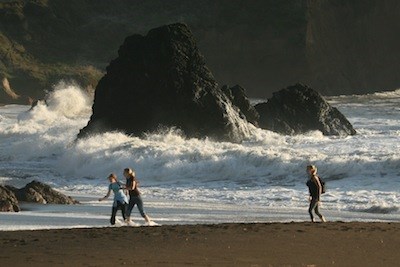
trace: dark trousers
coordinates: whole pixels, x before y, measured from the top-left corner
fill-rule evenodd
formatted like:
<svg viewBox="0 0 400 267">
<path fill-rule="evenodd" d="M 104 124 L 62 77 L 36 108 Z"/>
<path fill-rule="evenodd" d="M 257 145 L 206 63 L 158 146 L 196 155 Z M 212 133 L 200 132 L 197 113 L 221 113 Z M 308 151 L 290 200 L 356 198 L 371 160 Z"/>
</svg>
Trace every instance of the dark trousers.
<svg viewBox="0 0 400 267">
<path fill-rule="evenodd" d="M 130 217 L 132 210 L 136 204 L 142 217 L 144 218 L 146 214 L 145 214 L 143 206 L 143 202 L 140 196 L 130 196 L 129 205 L 128 203 L 127 212 L 127 217 Z"/>
<path fill-rule="evenodd" d="M 119 209 L 121 210 L 122 216 L 125 221 L 126 217 L 125 214 L 126 208 L 126 204 L 121 202 L 117 201 L 117 205 L 112 207 L 112 212 L 110 220 L 111 225 L 114 225 L 116 220 L 116 214 Z"/>
<path fill-rule="evenodd" d="M 322 218 L 322 216 L 319 211 L 319 204 L 317 199 L 316 198 L 312 198 L 310 204 L 308 211 L 310 215 L 312 221 L 314 221 L 314 217 L 312 212 L 314 209 L 315 213 L 320 217 L 318 218 Z"/>
</svg>

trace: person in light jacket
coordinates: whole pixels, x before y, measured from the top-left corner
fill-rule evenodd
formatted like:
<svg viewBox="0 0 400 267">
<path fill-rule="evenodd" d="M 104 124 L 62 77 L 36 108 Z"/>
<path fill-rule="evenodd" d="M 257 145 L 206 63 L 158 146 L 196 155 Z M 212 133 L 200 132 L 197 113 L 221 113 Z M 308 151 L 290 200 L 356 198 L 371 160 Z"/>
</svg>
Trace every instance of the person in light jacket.
<svg viewBox="0 0 400 267">
<path fill-rule="evenodd" d="M 122 185 L 118 182 L 117 177 L 116 175 L 112 173 L 108 177 L 109 182 L 110 182 L 109 186 L 108 191 L 105 197 L 99 199 L 99 201 L 102 201 L 106 199 L 110 196 L 111 191 L 113 191 L 114 195 L 114 199 L 112 208 L 112 212 L 110 220 L 111 225 L 115 225 L 116 218 L 116 214 L 119 209 L 121 210 L 123 219 L 126 220 L 125 212 L 128 203 L 128 199 L 123 190 L 123 189 Z"/>
</svg>

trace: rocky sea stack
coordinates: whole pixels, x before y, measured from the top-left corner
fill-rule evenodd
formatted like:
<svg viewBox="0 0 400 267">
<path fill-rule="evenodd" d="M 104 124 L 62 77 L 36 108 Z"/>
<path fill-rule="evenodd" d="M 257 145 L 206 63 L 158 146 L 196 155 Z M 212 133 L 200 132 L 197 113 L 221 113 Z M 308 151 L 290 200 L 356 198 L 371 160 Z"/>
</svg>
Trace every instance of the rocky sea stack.
<svg viewBox="0 0 400 267">
<path fill-rule="evenodd" d="M 96 88 L 92 115 L 87 126 L 80 131 L 78 137 L 84 137 L 88 135 L 113 130 L 117 130 L 130 134 L 137 135 L 158 130 L 161 127 L 178 127 L 187 137 L 210 137 L 216 140 L 239 142 L 249 134 L 248 124 L 239 111 L 219 88 L 211 72 L 206 66 L 204 58 L 199 52 L 192 34 L 187 25 L 178 23 L 157 28 L 149 31 L 146 37 L 138 34 L 127 37 L 118 52 L 119 57 L 112 61 L 107 68 L 107 73 L 99 82 Z"/>
<path fill-rule="evenodd" d="M 259 127 L 287 135 L 301 134 L 313 130 L 319 130 L 325 135 L 354 135 L 356 132 L 351 124 L 342 113 L 328 103 L 318 92 L 307 86 L 301 84 L 297 84 L 274 93 L 272 98 L 268 99 L 268 102 L 255 105 L 255 107 L 260 116 Z"/>
</svg>

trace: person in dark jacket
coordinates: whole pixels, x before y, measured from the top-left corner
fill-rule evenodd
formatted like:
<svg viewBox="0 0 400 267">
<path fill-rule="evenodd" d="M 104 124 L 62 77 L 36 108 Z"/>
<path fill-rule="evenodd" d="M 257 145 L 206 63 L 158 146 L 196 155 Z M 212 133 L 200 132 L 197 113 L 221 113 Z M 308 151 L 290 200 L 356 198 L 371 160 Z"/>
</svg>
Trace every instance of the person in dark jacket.
<svg viewBox="0 0 400 267">
<path fill-rule="evenodd" d="M 136 178 L 135 173 L 132 169 L 128 168 L 125 168 L 123 174 L 126 179 L 126 183 L 125 187 L 127 191 L 128 189 L 129 195 L 129 201 L 126 214 L 127 216 L 126 220 L 128 224 L 129 223 L 132 210 L 136 204 L 138 208 L 141 215 L 145 220 L 147 224 L 150 224 L 151 222 L 149 218 L 145 212 L 144 213 L 143 202 L 140 195 L 140 191 L 138 189 L 138 184 L 139 184 Z"/>
<path fill-rule="evenodd" d="M 320 218 L 322 222 L 326 221 L 323 215 L 319 212 L 320 200 L 322 192 L 322 185 L 320 179 L 317 175 L 317 170 L 316 166 L 312 165 L 308 165 L 307 168 L 307 172 L 309 175 L 309 179 L 306 184 L 308 186 L 309 190 L 310 197 L 309 198 L 310 203 L 308 211 L 310 215 L 311 219 L 312 222 L 316 222 L 315 221 L 313 214 L 313 209 L 315 213 L 319 218 Z"/>
</svg>

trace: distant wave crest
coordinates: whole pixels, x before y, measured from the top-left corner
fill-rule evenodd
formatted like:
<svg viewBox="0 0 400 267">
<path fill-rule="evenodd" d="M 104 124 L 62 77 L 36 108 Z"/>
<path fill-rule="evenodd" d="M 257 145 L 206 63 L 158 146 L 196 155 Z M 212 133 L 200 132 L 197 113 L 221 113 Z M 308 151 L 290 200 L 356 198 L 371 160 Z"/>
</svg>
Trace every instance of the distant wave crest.
<svg viewBox="0 0 400 267">
<path fill-rule="evenodd" d="M 394 213 L 400 210 L 399 209 L 399 208 L 394 206 L 388 207 L 381 206 L 377 205 L 375 205 L 368 208 L 362 209 L 356 209 L 352 211 L 361 212 L 377 214 L 389 214 Z"/>
</svg>

